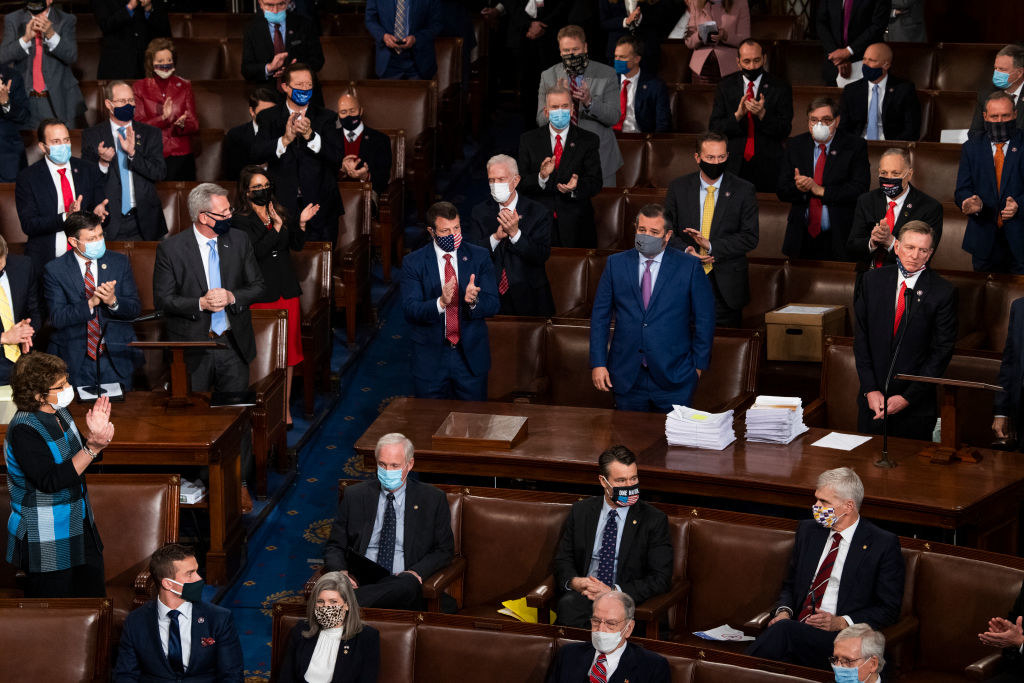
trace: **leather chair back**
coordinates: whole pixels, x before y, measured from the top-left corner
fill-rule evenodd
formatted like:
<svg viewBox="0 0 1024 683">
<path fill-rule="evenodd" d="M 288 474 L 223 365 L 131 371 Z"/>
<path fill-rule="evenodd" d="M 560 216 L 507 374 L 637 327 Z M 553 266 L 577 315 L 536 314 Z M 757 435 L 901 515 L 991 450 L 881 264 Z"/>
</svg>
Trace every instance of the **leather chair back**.
<svg viewBox="0 0 1024 683">
<path fill-rule="evenodd" d="M 391 142 L 392 160 L 390 182 L 405 178 L 405 142 L 406 138 L 404 130 L 399 129 L 397 130 L 382 130 L 381 132 L 388 135 Z"/>
<path fill-rule="evenodd" d="M 106 81 L 86 80 L 80 80 L 79 85 L 83 97 L 86 110 L 74 123 L 75 128 L 91 127 L 107 117 L 104 105 L 103 85 Z M 80 156 L 73 149 L 73 155 Z M 95 76 L 95 70 L 92 75 Z"/>
<path fill-rule="evenodd" d="M 786 268 L 785 293 L 785 303 L 797 303 L 841 305 L 846 307 L 848 324 L 846 330 L 853 331 L 853 304 L 856 275 L 854 264 L 848 263 L 801 261 L 790 261 Z"/>
<path fill-rule="evenodd" d="M 609 256 L 617 252 L 606 250 L 589 252 L 587 258 L 587 296 L 586 307 L 583 317 L 589 318 L 592 313 L 592 309 L 598 287 Z"/>
<path fill-rule="evenodd" d="M 938 248 L 930 262 L 931 267 L 943 270 L 972 271 L 972 256 L 962 248 L 963 237 L 966 230 L 967 218 L 954 203 L 946 202 L 943 206 L 943 235 Z"/>
<path fill-rule="evenodd" d="M 725 328 L 717 328 L 715 332 L 710 366 L 699 381 L 692 400 L 694 408 L 711 412 L 720 412 L 737 407 L 735 403 L 738 397 L 753 396 L 761 354 L 762 338 L 759 330 L 737 330 Z"/>
<path fill-rule="evenodd" d="M 92 39 L 77 39 L 77 61 L 71 65 L 72 74 L 80 82 L 84 80 L 93 79 L 97 77 L 101 46 L 99 37 Z"/>
<path fill-rule="evenodd" d="M 604 188 L 591 199 L 594 210 L 595 218 L 595 228 L 598 248 L 605 249 L 615 248 L 620 244 L 625 224 L 624 213 L 626 198 L 626 191 L 618 188 Z"/>
<path fill-rule="evenodd" d="M 916 187 L 940 202 L 953 202 L 957 175 L 961 153 L 961 145 L 933 142 L 919 142 L 913 147 L 912 154 L 914 170 L 912 182 Z M 969 127 L 969 122 L 962 127 Z"/>
<path fill-rule="evenodd" d="M 694 660 L 686 658 L 666 655 L 669 664 L 670 674 L 670 680 L 682 683 L 692 683 L 697 664 Z"/>
<path fill-rule="evenodd" d="M 707 129 L 713 107 L 715 89 L 715 85 L 695 84 L 683 84 L 676 87 L 678 92 L 674 114 L 674 130 L 680 133 L 704 133 Z"/>
<path fill-rule="evenodd" d="M 646 184 L 656 188 L 667 188 L 672 181 L 681 176 L 695 172 L 697 168 L 693 157 L 697 137 L 700 131 L 687 131 L 686 133 L 672 134 L 659 134 L 649 136 L 646 145 L 644 178 Z M 692 95 L 687 89 L 684 98 L 688 99 Z M 710 115 L 710 109 L 704 123 L 705 129 Z"/>
<path fill-rule="evenodd" d="M 843 337 L 826 338 L 823 353 L 821 388 L 821 396 L 825 402 L 827 410 L 827 428 L 848 431 L 857 431 L 858 406 L 856 401 L 851 399 L 856 390 L 851 388 L 860 387 L 851 338 Z"/>
<path fill-rule="evenodd" d="M 934 44 L 926 43 L 894 43 L 886 42 L 893 52 L 893 70 L 895 74 L 912 82 L 918 90 L 926 90 L 931 88 L 937 61 L 937 48 Z"/>
<path fill-rule="evenodd" d="M 111 645 L 112 615 L 110 600 L 102 598 L 76 598 L 55 600 L 39 599 L 0 599 L 0 642 L 4 642 L 4 655 L 0 660 L 0 679 L 10 681 L 108 681 L 109 653 Z"/>
<path fill-rule="evenodd" d="M 241 20 L 240 15 L 236 14 L 220 12 L 204 12 L 192 14 L 185 14 L 169 13 L 172 35 L 176 38 L 187 37 L 195 39 L 204 39 L 225 37 L 239 39 L 243 36 L 247 21 Z"/>
<path fill-rule="evenodd" d="M 573 317 L 582 317 L 588 314 L 588 297 L 587 249 L 556 247 L 551 249 L 550 257 L 545 264 L 545 268 L 554 298 L 556 316 Z"/>
<path fill-rule="evenodd" d="M 954 129 L 968 129 L 972 121 L 977 102 L 976 92 L 936 92 L 932 94 L 931 117 L 929 129 L 924 139 L 935 142 L 940 141 L 941 130 Z M 991 62 L 992 58 L 990 55 L 986 73 L 991 74 Z M 992 55 L 996 54 L 994 49 Z"/>
<path fill-rule="evenodd" d="M 790 203 L 780 201 L 775 195 L 759 193 L 757 197 L 759 228 L 759 239 L 757 247 L 752 251 L 748 253 L 748 258 L 764 258 L 781 259 L 786 257 L 781 250 L 788 222 L 788 215 L 791 207 Z M 755 296 L 754 289 L 752 285 L 750 295 Z"/>
<path fill-rule="evenodd" d="M 760 670 L 741 665 L 722 662 L 712 662 L 697 660 L 692 683 L 785 683 L 808 680 L 803 678 L 770 671 Z"/>
<path fill-rule="evenodd" d="M 440 36 L 435 39 L 435 54 L 438 68 L 435 78 L 438 84 L 438 92 L 442 94 L 446 93 L 454 86 L 456 91 L 461 88 L 463 78 L 462 74 L 463 60 L 462 54 L 463 50 L 463 39 L 456 37 L 444 37 Z M 457 124 L 454 120 L 451 124 Z"/>
<path fill-rule="evenodd" d="M 993 274 L 988 277 L 984 298 L 984 315 L 982 319 L 986 332 L 986 342 L 983 348 L 988 350 L 1001 352 L 1004 348 L 1008 329 L 1010 308 L 1013 302 L 1024 295 L 1024 279 L 1018 276 Z"/>
<path fill-rule="evenodd" d="M 416 651 L 416 626 L 411 623 L 398 623 L 380 620 L 369 619 L 364 622 L 379 630 L 381 645 L 381 652 L 400 654 L 405 652 L 406 656 L 381 656 L 378 681 L 416 681 L 414 669 L 414 659 L 413 655 Z"/>
<path fill-rule="evenodd" d="M 355 89 L 364 112 L 364 119 L 370 127 L 378 129 L 403 129 L 406 135 L 406 168 L 420 141 L 420 135 L 429 134 L 437 127 L 438 94 L 436 81 L 354 80 L 347 82 L 322 83 L 325 102 L 336 104 L 339 95 L 349 88 Z M 427 151 L 429 160 L 433 158 L 433 149 Z"/>
<path fill-rule="evenodd" d="M 823 59 L 821 43 L 817 41 L 790 41 L 776 43 L 771 71 L 774 75 L 787 81 L 794 86 L 806 85 L 811 86 L 820 86 L 822 79 L 822 65 Z M 806 117 L 803 126 L 794 129 L 794 133 L 806 128 Z"/>
<path fill-rule="evenodd" d="M 838 103 L 842 96 L 842 89 L 838 88 L 807 84 L 794 84 L 792 89 L 793 97 L 793 114 L 791 135 L 795 136 L 808 131 L 808 118 L 807 107 L 816 98 L 824 96 L 830 97 Z M 820 70 L 821 56 L 815 67 L 818 73 L 814 83 L 821 83 Z M 818 50 L 822 49 L 819 44 Z"/>
<path fill-rule="evenodd" d="M 462 520 L 463 496 L 458 491 L 447 491 L 445 495 L 449 506 L 450 517 L 454 543 L 454 554 L 457 556 L 462 554 Z"/>
<path fill-rule="evenodd" d="M 221 129 L 225 131 L 248 121 L 248 94 L 250 86 L 242 80 L 193 80 L 191 84 L 201 133 L 205 128 Z M 229 179 L 237 182 L 237 177 Z M 221 168 L 217 168 L 218 175 Z"/>
<path fill-rule="evenodd" d="M 414 680 L 418 683 L 445 683 L 457 680 L 493 680 L 498 671 L 502 680 L 543 683 L 554 655 L 554 640 L 546 636 L 501 632 L 500 627 L 492 628 L 483 625 L 477 629 L 447 628 L 438 624 L 424 624 L 417 627 L 414 677 L 406 680 Z M 458 645 L 457 651 L 453 646 L 456 641 Z"/>
<path fill-rule="evenodd" d="M 196 168 L 196 177 L 198 182 L 215 182 L 221 179 L 222 171 L 222 150 L 225 131 L 220 129 L 201 129 L 193 140 L 193 148 L 197 147 Z"/>
<path fill-rule="evenodd" d="M 630 188 L 641 184 L 644 167 L 645 141 L 647 135 L 640 133 L 617 133 L 616 137 L 624 162 L 623 166 L 616 173 L 616 187 L 623 188 Z"/>
<path fill-rule="evenodd" d="M 751 19 L 751 36 L 756 36 L 759 40 L 766 41 L 784 40 L 789 41 L 802 39 L 804 31 L 802 18 L 790 15 L 760 15 Z"/>
<path fill-rule="evenodd" d="M 331 244 L 327 242 L 307 242 L 302 250 L 289 252 L 294 270 L 301 288 L 300 301 L 300 310 L 304 318 L 311 314 L 319 301 L 330 301 L 330 292 L 332 265 L 332 257 Z"/>
<path fill-rule="evenodd" d="M 936 69 L 933 84 L 934 89 L 941 91 L 955 91 L 977 93 L 981 88 L 991 86 L 992 65 L 996 54 L 1004 45 L 1001 44 L 965 43 L 943 43 L 938 44 L 936 59 Z"/>
<path fill-rule="evenodd" d="M 280 309 L 250 309 L 257 353 L 256 357 L 249 363 L 250 377 L 250 384 L 256 383 L 276 371 L 282 372 L 286 369 L 287 339 L 287 315 L 285 311 Z"/>
<path fill-rule="evenodd" d="M 661 42 L 660 49 L 660 61 L 658 77 L 666 83 L 690 83 L 690 72 L 689 65 L 691 52 L 682 39 L 666 39 Z"/>
<path fill-rule="evenodd" d="M 958 347 L 971 348 L 988 348 L 985 344 L 987 331 L 985 315 L 985 298 L 987 294 L 987 283 L 988 277 L 986 273 L 977 273 L 969 271 L 948 271 L 940 273 L 956 287 L 958 296 Z M 948 246 L 959 248 L 959 242 Z M 940 245 L 948 244 L 944 238 Z M 935 267 L 934 260 L 931 265 Z M 1010 302 L 1004 302 L 1008 306 Z"/>
<path fill-rule="evenodd" d="M 234 72 L 229 72 L 227 64 L 229 48 L 227 37 L 211 38 L 178 39 L 174 41 L 178 59 L 176 67 L 179 74 L 183 77 L 192 80 L 237 79 L 241 77 L 240 69 Z"/>
<path fill-rule="evenodd" d="M 602 408 L 614 408 L 614 400 L 612 392 L 601 392 L 595 389 L 591 381 L 591 371 L 589 361 L 589 321 L 556 320 L 549 326 L 546 341 L 546 352 L 549 382 L 549 401 L 556 405 L 567 405 Z"/>
<path fill-rule="evenodd" d="M 0 183 L 0 233 L 9 246 L 22 245 L 17 249 L 18 254 L 29 237 L 22 231 L 16 208 L 15 195 L 15 183 Z"/>
<path fill-rule="evenodd" d="M 153 274 L 155 267 L 155 259 L 158 242 L 133 242 L 129 254 L 132 271 L 139 294 L 142 310 L 147 312 L 155 309 L 153 286 Z"/>
<path fill-rule="evenodd" d="M 371 207 L 371 187 L 369 183 L 349 182 L 338 182 L 338 187 L 345 213 L 339 218 L 338 233 L 336 243 L 336 249 L 343 251 L 351 244 L 364 236 L 370 235 Z"/>
<path fill-rule="evenodd" d="M 488 321 L 488 330 L 492 360 L 487 382 L 488 400 L 511 401 L 514 397 L 541 393 L 545 383 L 544 340 L 546 323 L 542 318 L 530 317 L 496 316 Z"/>
<path fill-rule="evenodd" d="M 741 324 L 745 328 L 759 328 L 765 325 L 764 314 L 785 304 L 782 300 L 785 275 L 785 261 L 778 259 L 750 259 L 748 265 L 748 272 L 750 292 L 750 300 L 743 310 L 743 319 Z"/>
<path fill-rule="evenodd" d="M 374 39 L 364 31 L 358 34 L 340 37 L 332 36 L 322 36 L 320 40 L 325 59 L 324 66 L 318 74 L 318 78 L 322 81 L 332 80 L 345 81 L 372 79 L 375 75 L 375 56 Z M 325 107 L 336 110 L 337 98 L 328 99 L 325 92 Z"/>
</svg>

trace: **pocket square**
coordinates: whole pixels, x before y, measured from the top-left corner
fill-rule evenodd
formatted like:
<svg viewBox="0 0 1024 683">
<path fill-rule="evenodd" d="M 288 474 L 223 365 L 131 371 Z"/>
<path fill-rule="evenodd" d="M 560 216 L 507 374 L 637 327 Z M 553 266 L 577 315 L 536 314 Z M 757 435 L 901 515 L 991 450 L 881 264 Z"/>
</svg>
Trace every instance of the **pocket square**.
<svg viewBox="0 0 1024 683">
<path fill-rule="evenodd" d="M 211 637 L 205 637 L 200 639 L 201 647 L 208 647 L 214 645 L 217 641 Z"/>
</svg>

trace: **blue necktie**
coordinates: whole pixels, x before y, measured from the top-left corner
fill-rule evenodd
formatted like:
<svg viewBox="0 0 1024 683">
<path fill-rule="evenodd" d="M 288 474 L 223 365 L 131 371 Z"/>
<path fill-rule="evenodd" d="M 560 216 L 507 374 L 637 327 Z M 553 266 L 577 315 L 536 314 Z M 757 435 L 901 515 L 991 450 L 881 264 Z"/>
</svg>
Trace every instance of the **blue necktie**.
<svg viewBox="0 0 1024 683">
<path fill-rule="evenodd" d="M 115 140 L 114 147 L 116 148 L 121 186 L 121 214 L 128 214 L 131 209 L 131 184 L 130 171 L 128 168 L 128 158 L 120 144 L 120 140 Z M 119 137 L 122 138 L 126 135 L 126 127 L 120 127 L 117 129 Z"/>
<path fill-rule="evenodd" d="M 177 609 L 168 611 L 169 625 L 168 650 L 168 659 L 170 667 L 176 673 L 181 675 L 184 671 L 182 653 L 182 649 L 178 619 L 180 613 Z"/>
<path fill-rule="evenodd" d="M 217 239 L 212 239 L 207 242 L 209 249 L 208 263 L 209 273 L 209 281 L 210 289 L 221 288 L 221 275 L 219 265 L 219 258 L 217 250 Z M 211 318 L 211 330 L 214 334 L 219 335 L 223 334 L 227 327 L 226 311 L 222 310 L 221 311 L 213 312 Z"/>
<path fill-rule="evenodd" d="M 871 140 L 879 140 L 879 86 L 877 83 L 872 85 L 872 95 L 868 107 L 868 120 L 866 134 L 866 139 Z"/>
<path fill-rule="evenodd" d="M 614 572 L 616 553 L 617 529 L 617 515 L 615 510 L 609 510 L 607 522 L 603 532 L 596 578 L 607 586 L 612 587 L 615 579 Z"/>
<path fill-rule="evenodd" d="M 395 498 L 394 493 L 389 493 L 385 496 L 387 500 L 380 535 L 377 563 L 393 573 L 394 556 L 396 540 L 396 514 L 393 503 Z"/>
</svg>

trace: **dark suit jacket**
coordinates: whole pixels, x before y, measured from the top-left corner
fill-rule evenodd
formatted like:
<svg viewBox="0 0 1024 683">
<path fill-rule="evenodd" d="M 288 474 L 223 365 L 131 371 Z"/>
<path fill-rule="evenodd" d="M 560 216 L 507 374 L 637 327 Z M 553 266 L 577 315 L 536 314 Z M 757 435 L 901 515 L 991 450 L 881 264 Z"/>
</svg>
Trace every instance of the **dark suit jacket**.
<svg viewBox="0 0 1024 683">
<path fill-rule="evenodd" d="M 153 10 L 147 14 L 140 7 L 130 14 L 122 0 L 93 0 L 92 4 L 95 17 L 103 35 L 97 76 L 99 80 L 135 79 L 144 78 L 144 53 L 150 41 L 158 37 L 170 37 L 171 33 L 165 3 L 159 0 L 153 3 Z"/>
<path fill-rule="evenodd" d="M 157 248 L 153 277 L 153 289 L 156 309 L 164 311 L 164 326 L 170 340 L 203 341 L 208 339 L 212 315 L 210 311 L 200 311 L 198 300 L 207 293 L 208 288 L 202 260 L 208 256 L 201 254 L 194 232 L 192 226 L 162 241 Z M 256 354 L 255 341 L 249 307 L 263 293 L 264 281 L 251 246 L 244 232 L 234 229 L 217 238 L 222 287 L 233 293 L 236 302 L 225 309 L 230 326 L 230 334 L 238 348 L 244 361 L 250 363 Z"/>
<path fill-rule="evenodd" d="M 386 134 L 364 125 L 360 141 L 359 158 L 365 162 L 369 168 L 373 190 L 379 194 L 386 192 L 390 179 L 392 163 L 392 149 L 390 137 Z M 324 126 L 325 135 L 331 136 L 335 147 L 344 159 L 345 153 L 345 131 L 336 121 L 334 126 Z"/>
<path fill-rule="evenodd" d="M 124 623 L 113 680 L 117 683 L 126 683 L 130 681 L 153 682 L 182 680 L 203 683 L 243 682 L 242 650 L 230 610 L 205 602 L 192 603 L 191 646 L 188 665 L 184 677 L 178 678 L 171 668 L 162 650 L 158 627 L 158 615 L 156 600 L 152 600 L 130 613 Z"/>
<path fill-rule="evenodd" d="M 135 156 L 127 161 L 135 191 L 136 208 L 139 228 L 143 240 L 156 241 L 168 233 L 161 200 L 154 185 L 166 177 L 166 165 L 163 153 L 162 133 L 158 128 L 134 121 L 132 125 L 135 131 Z M 109 218 L 105 222 L 105 233 L 108 239 L 121 239 L 127 223 L 121 212 L 122 185 L 115 154 L 108 167 L 105 177 L 105 197 L 108 201 Z M 98 146 L 101 141 L 108 147 L 121 144 L 114 137 L 109 120 L 104 120 L 82 132 L 82 156 L 84 160 L 99 164 Z"/>
<path fill-rule="evenodd" d="M 712 270 L 722 295 L 729 307 L 739 310 L 749 302 L 749 293 L 747 253 L 756 248 L 759 240 L 758 207 L 754 185 L 726 171 L 716 196 L 710 235 L 712 250 L 715 260 Z M 686 228 L 701 229 L 702 209 L 700 198 L 700 172 L 677 178 L 670 183 L 665 202 L 667 223 L 674 231 L 671 244 L 683 252 L 687 246 L 698 247 L 693 240 L 682 231 Z"/>
<path fill-rule="evenodd" d="M 33 328 L 38 331 L 42 329 L 44 322 L 43 316 L 38 295 L 39 280 L 33 269 L 32 261 L 28 257 L 9 253 L 4 271 L 7 275 L 12 298 L 11 305 L 15 323 L 29 317 Z M 9 384 L 9 379 L 13 364 L 3 354 L 0 349 L 0 384 Z"/>
<path fill-rule="evenodd" d="M 641 500 L 629 507 L 619 509 L 619 523 L 624 526 L 619 544 L 615 583 L 639 604 L 656 595 L 667 592 L 671 586 L 673 553 L 666 514 Z M 574 503 L 565 522 L 553 562 L 556 590 L 561 592 L 572 578 L 587 575 L 592 558 L 597 527 L 602 508 L 603 496 L 594 496 Z"/>
<path fill-rule="evenodd" d="M 23 78 L 16 70 L 7 65 L 0 65 L 0 77 L 5 83 L 11 81 L 9 101 L 11 109 L 5 113 L 0 109 L 0 182 L 14 182 L 18 174 L 27 164 L 24 144 L 19 131 L 29 118 L 28 97 Z"/>
<path fill-rule="evenodd" d="M 270 24 L 260 11 L 247 23 L 243 36 L 243 50 L 241 66 L 241 75 L 248 82 L 254 84 L 274 84 L 274 78 L 266 75 L 265 66 L 273 60 L 275 54 Z M 325 61 L 318 34 L 311 20 L 293 11 L 289 11 L 286 16 L 285 27 L 283 38 L 288 55 L 286 64 L 294 60 L 307 65 L 313 70 L 314 77 L 323 66 Z"/>
<path fill-rule="evenodd" d="M 861 60 L 866 48 L 873 43 L 882 42 L 888 23 L 890 11 L 890 0 L 854 0 L 847 38 L 843 36 L 844 14 L 844 0 L 821 0 L 818 5 L 816 23 L 818 37 L 821 41 L 825 57 L 822 74 L 827 85 L 835 85 L 836 67 L 827 59 L 827 55 L 840 48 L 850 47 L 853 51 L 850 62 Z"/>
<path fill-rule="evenodd" d="M 408 34 L 414 36 L 416 41 L 411 50 L 416 69 L 421 79 L 432 79 L 436 73 L 437 67 L 434 41 L 443 28 L 442 10 L 440 0 L 415 0 L 406 3 L 409 29 Z M 394 34 L 396 5 L 395 0 L 370 0 L 366 3 L 365 24 L 368 31 L 374 38 L 376 51 L 375 68 L 378 78 L 384 73 L 394 52 L 384 44 L 384 34 Z"/>
<path fill-rule="evenodd" d="M 904 590 L 905 568 L 897 536 L 876 526 L 862 516 L 854 534 L 841 576 L 836 611 L 836 616 L 848 616 L 856 623 L 867 623 L 878 631 L 896 622 L 899 616 Z M 810 519 L 804 519 L 798 526 L 788 572 L 775 608 L 789 607 L 795 615 L 799 614 L 813 581 L 818 562 L 831 532 Z"/>
<path fill-rule="evenodd" d="M 642 42 L 642 67 L 652 73 L 657 73 L 660 60 L 660 46 L 679 19 L 685 6 L 681 3 L 667 2 L 639 3 L 642 17 L 639 25 L 629 30 L 622 25 L 627 15 L 625 3 L 600 0 L 597 4 L 602 30 L 607 33 L 606 51 L 603 62 L 613 64 L 615 47 L 619 38 L 631 33 Z M 596 60 L 598 55 L 591 53 Z"/>
<path fill-rule="evenodd" d="M 1003 648 L 1004 673 L 1013 673 L 1019 676 L 1024 676 L 1024 658 L 1018 648 L 1013 647 Z M 1011 622 L 1015 623 L 1018 617 L 1024 615 L 1024 585 L 1021 590 L 1009 613 L 1008 618 Z"/>
<path fill-rule="evenodd" d="M 18 173 L 15 188 L 16 209 L 22 229 L 28 237 L 24 250 L 25 255 L 31 258 L 38 276 L 42 275 L 44 265 L 55 257 L 55 234 L 63 230 L 64 220 L 59 212 L 59 199 L 56 186 L 51 176 L 45 157 Z M 91 210 L 104 200 L 103 178 L 95 164 L 73 157 L 69 161 L 74 187 L 74 193 L 83 197 L 82 207 Z"/>
<path fill-rule="evenodd" d="M 877 222 L 884 220 L 890 199 L 880 189 L 876 188 L 861 195 L 857 201 L 853 222 L 847 244 L 847 255 L 849 259 L 857 261 L 865 270 L 871 267 L 876 254 L 884 252 L 883 264 L 888 265 L 897 263 L 893 250 L 875 250 L 870 253 L 868 249 L 871 232 Z M 943 220 L 943 212 L 941 204 L 936 200 L 910 184 L 901 212 L 897 215 L 892 234 L 897 235 L 902 227 L 909 221 L 918 220 L 924 221 L 935 230 L 933 249 L 937 252 L 941 239 Z"/>
<path fill-rule="evenodd" d="M 980 137 L 985 134 L 983 114 L 985 102 L 988 96 L 998 89 L 990 84 L 987 88 L 983 88 L 978 94 L 978 100 L 969 131 L 970 138 Z M 1017 125 L 1018 129 L 1024 130 L 1024 98 L 1019 97 L 1015 103 L 1015 107 L 1017 116 Z"/>
<path fill-rule="evenodd" d="M 949 364 L 957 336 L 957 289 L 934 270 L 927 269 L 920 275 L 902 318 L 897 336 L 893 336 L 898 276 L 897 266 L 887 266 L 864 273 L 860 296 L 855 299 L 855 327 L 854 351 L 860 384 L 858 399 L 866 409 L 864 394 L 874 391 L 884 391 L 885 379 L 898 338 L 902 334 L 902 342 L 892 376 L 902 373 L 936 377 L 941 377 Z M 889 386 L 889 395 L 901 395 L 911 404 L 902 412 L 908 415 L 929 416 L 937 414 L 935 385 L 892 379 Z"/>
<path fill-rule="evenodd" d="M 672 127 L 671 114 L 667 89 L 663 81 L 642 68 L 638 75 L 639 81 L 634 97 L 634 114 L 638 128 L 644 133 L 657 133 L 670 132 Z"/>
<path fill-rule="evenodd" d="M 414 343 L 412 370 L 415 377 L 427 379 L 445 371 L 436 363 L 447 343 L 445 336 L 445 315 L 437 312 L 437 301 L 442 293 L 441 276 L 432 242 L 408 255 L 403 263 L 401 289 L 405 319 L 412 325 L 411 335 Z M 500 308 L 496 277 L 489 252 L 465 240 L 454 253 L 459 284 L 456 299 L 459 309 L 460 341 L 469 369 L 475 376 L 486 375 L 490 367 L 490 351 L 486 319 L 498 313 Z M 465 302 L 465 292 L 470 276 L 475 274 L 475 285 L 481 288 L 476 306 L 472 308 Z"/>
<path fill-rule="evenodd" d="M 1011 305 L 1008 328 L 999 374 L 999 384 L 1005 391 L 995 393 L 993 400 L 993 413 L 1017 420 L 1020 402 L 1021 392 L 1024 387 L 1024 298 L 1018 298 Z M 1024 427 L 1017 425 L 1020 432 Z"/>
<path fill-rule="evenodd" d="M 510 287 L 501 298 L 501 313 L 508 315 L 522 315 L 545 316 L 554 315 L 554 305 L 545 266 L 550 254 L 551 228 L 551 214 L 544 206 L 520 194 L 517 200 L 516 211 L 520 217 L 519 227 L 520 235 L 515 244 L 508 238 L 502 239 L 495 251 L 491 249 L 490 236 L 497 230 L 499 207 L 492 197 L 474 206 L 465 234 L 466 239 L 488 251 L 494 264 L 496 280 L 500 281 L 502 270 L 506 271 Z"/>
<path fill-rule="evenodd" d="M 264 289 L 256 302 L 273 302 L 281 298 L 294 298 L 301 295 L 301 289 L 292 264 L 290 251 L 301 251 L 306 241 L 306 233 L 298 227 L 297 220 L 288 216 L 280 232 L 266 227 L 255 213 L 236 214 L 233 219 L 235 227 L 245 232 L 251 244 L 264 279 Z"/>
<path fill-rule="evenodd" d="M 823 206 L 828 208 L 832 238 L 832 255 L 838 260 L 843 258 L 853 218 L 853 211 L 858 197 L 870 188 L 870 168 L 865 140 L 838 131 L 833 138 L 823 172 Z M 799 191 L 794 182 L 794 169 L 799 168 L 801 174 L 814 178 L 814 142 L 809 132 L 790 138 L 786 148 L 784 161 L 780 168 L 777 194 L 780 200 L 792 203 L 782 250 L 789 257 L 798 257 L 807 232 L 809 204 L 812 194 Z"/>
<path fill-rule="evenodd" d="M 554 157 L 549 129 L 547 125 L 523 133 L 520 139 L 518 161 L 521 179 L 518 190 L 528 197 L 541 203 L 556 216 L 552 232 L 552 245 L 564 247 L 596 247 L 593 206 L 590 199 L 600 191 L 603 181 L 599 151 L 599 137 L 570 123 L 563 141 L 563 152 L 559 166 L 549 177 L 544 187 L 540 187 L 538 176 L 542 161 L 548 157 Z M 577 189 L 570 193 L 563 193 L 557 190 L 557 183 L 568 183 L 574 173 L 578 175 Z"/>
<path fill-rule="evenodd" d="M 1018 130 L 1004 146 L 1004 162 L 1001 182 L 997 188 L 991 140 L 986 133 L 963 144 L 954 196 L 956 204 L 961 206 L 964 200 L 975 194 L 983 201 L 983 208 L 979 213 L 968 216 L 962 247 L 971 254 L 983 257 L 988 256 L 995 247 L 997 230 L 1002 231 L 1016 254 L 1024 250 L 1024 213 L 1019 211 L 1013 218 L 1006 220 L 1000 229 L 997 225 L 998 212 L 1005 206 L 1007 197 L 1019 197 L 1024 190 L 1024 131 Z"/>
<path fill-rule="evenodd" d="M 250 121 L 227 130 L 222 145 L 222 178 L 237 182 L 243 167 L 253 162 L 252 154 L 256 139 L 256 134 Z"/>
<path fill-rule="evenodd" d="M 74 252 L 70 251 L 46 265 L 44 273 L 44 289 L 50 317 L 49 322 L 53 329 L 48 351 L 67 361 L 70 382 L 76 386 L 86 383 L 82 365 L 86 360 L 88 323 L 92 318 L 85 295 L 84 281 Z M 131 380 L 138 352 L 126 345 L 137 340 L 132 324 L 114 322 L 108 325 L 109 320 L 130 320 L 140 315 L 141 305 L 129 260 L 122 254 L 108 250 L 103 257 L 93 263 L 92 270 L 97 286 L 111 280 L 116 281 L 115 290 L 118 308 L 112 311 L 102 302 L 93 312 L 98 315 L 101 328 L 106 325 L 104 340 L 114 369 L 118 377 L 103 376 L 101 382 L 126 382 Z"/>
<path fill-rule="evenodd" d="M 509 16 L 509 24 L 508 45 L 512 48 L 525 48 L 530 45 L 546 46 L 554 37 L 559 27 L 565 26 L 568 22 L 569 13 L 573 6 L 573 0 L 548 0 L 543 3 L 543 7 L 538 7 L 536 19 L 527 14 L 525 10 L 528 0 L 514 0 L 505 6 Z M 535 20 L 547 24 L 548 28 L 544 36 L 536 40 L 527 40 L 525 36 L 531 24 Z"/>
<path fill-rule="evenodd" d="M 627 641 L 615 672 L 608 679 L 608 683 L 624 683 L 628 681 L 636 681 L 646 683 L 669 683 L 671 679 L 670 667 L 666 659 L 660 655 Z M 560 647 L 546 679 L 547 683 L 577 683 L 588 680 L 589 673 L 596 654 L 594 647 L 588 642 L 578 642 L 564 645 Z"/>
<path fill-rule="evenodd" d="M 895 140 L 916 141 L 920 138 L 921 109 L 914 83 L 898 77 L 890 73 L 887 78 L 882 106 L 881 126 L 886 140 Z M 842 92 L 840 130 L 856 136 L 863 137 L 867 128 L 869 87 L 875 85 L 862 78 L 846 86 Z"/>
<path fill-rule="evenodd" d="M 380 658 L 380 633 L 373 627 L 364 623 L 360 632 L 350 638 L 342 640 L 339 646 L 332 683 L 377 683 Z M 306 670 L 310 663 L 319 635 L 308 638 L 301 633 L 308 628 L 308 622 L 302 622 L 295 625 L 290 632 L 286 651 L 280 672 L 277 680 L 281 683 L 304 683 Z"/>
<path fill-rule="evenodd" d="M 404 541 L 405 569 L 414 571 L 425 580 L 448 565 L 453 558 L 454 548 L 450 511 L 445 493 L 430 485 L 407 477 L 406 483 L 407 489 L 403 522 L 405 526 Z M 325 571 L 347 571 L 344 549 L 348 548 L 364 556 L 371 540 L 381 488 L 379 481 L 374 479 L 349 487 L 338 506 L 338 512 L 325 548 Z"/>
</svg>

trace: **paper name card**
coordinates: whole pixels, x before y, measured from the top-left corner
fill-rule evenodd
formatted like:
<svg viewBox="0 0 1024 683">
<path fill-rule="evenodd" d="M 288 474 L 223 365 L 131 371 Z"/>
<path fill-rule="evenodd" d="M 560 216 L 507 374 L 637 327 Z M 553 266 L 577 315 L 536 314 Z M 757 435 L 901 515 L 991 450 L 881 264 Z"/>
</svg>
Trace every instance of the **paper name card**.
<svg viewBox="0 0 1024 683">
<path fill-rule="evenodd" d="M 872 436 L 852 434 L 847 434 L 836 432 L 832 432 L 810 445 L 819 447 L 850 451 L 871 440 Z"/>
<path fill-rule="evenodd" d="M 527 416 L 494 415 L 456 412 L 449 413 L 432 437 L 432 445 L 435 450 L 450 448 L 460 450 L 478 450 L 501 449 L 509 450 L 520 444 L 527 436 Z"/>
</svg>

